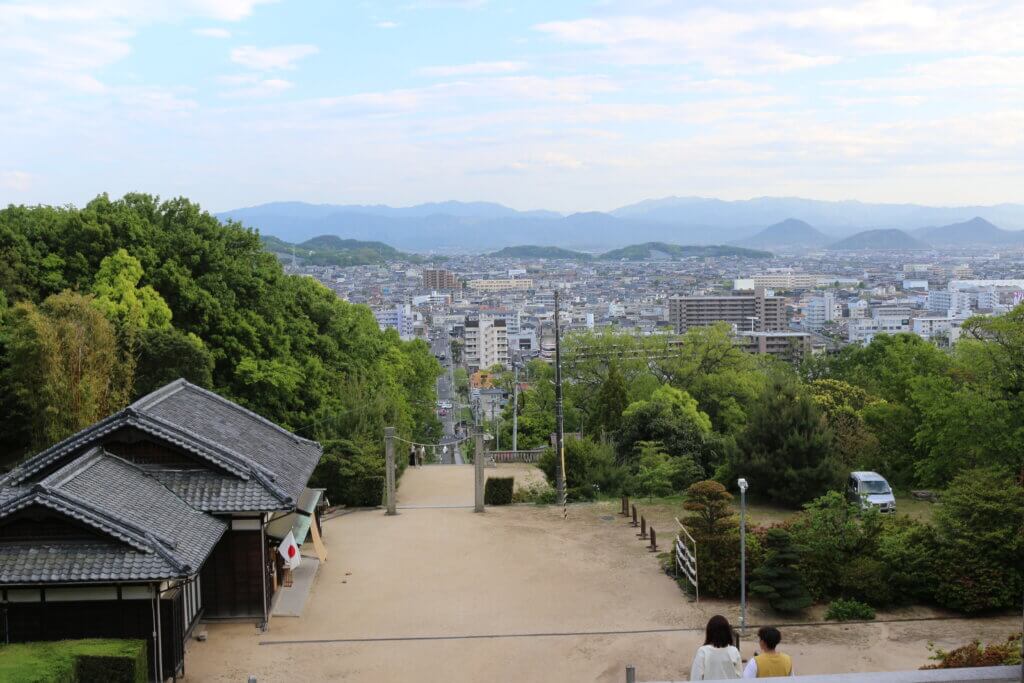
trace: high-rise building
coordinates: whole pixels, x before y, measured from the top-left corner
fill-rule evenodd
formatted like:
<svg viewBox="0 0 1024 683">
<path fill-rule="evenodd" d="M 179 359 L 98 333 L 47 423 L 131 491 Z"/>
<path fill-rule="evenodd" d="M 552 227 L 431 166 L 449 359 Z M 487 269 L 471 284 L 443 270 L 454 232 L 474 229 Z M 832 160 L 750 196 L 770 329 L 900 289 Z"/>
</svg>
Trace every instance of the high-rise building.
<svg viewBox="0 0 1024 683">
<path fill-rule="evenodd" d="M 812 297 L 809 301 L 805 311 L 804 326 L 810 329 L 821 329 L 826 323 L 831 322 L 841 317 L 841 312 L 835 300 L 835 295 L 831 292 L 826 292 L 821 296 Z"/>
<path fill-rule="evenodd" d="M 414 329 L 415 317 L 409 305 L 404 305 L 397 305 L 392 308 L 384 309 L 375 309 L 373 313 L 381 330 L 384 330 L 389 328 L 397 330 L 399 334 L 404 340 L 413 337 Z"/>
<path fill-rule="evenodd" d="M 528 278 L 510 279 L 476 279 L 468 281 L 467 286 L 471 289 L 482 291 L 494 292 L 501 291 L 527 291 L 533 288 L 533 280 Z"/>
<path fill-rule="evenodd" d="M 464 355 L 467 366 L 472 371 L 489 368 L 495 365 L 507 366 L 508 360 L 508 339 L 506 321 L 500 318 L 466 319 L 464 335 L 465 340 Z"/>
<path fill-rule="evenodd" d="M 445 269 L 425 269 L 423 272 L 423 285 L 425 289 L 436 290 L 444 290 L 457 289 L 461 286 L 455 273 Z"/>
<path fill-rule="evenodd" d="M 735 325 L 737 329 L 747 331 L 782 331 L 787 330 L 785 297 L 769 295 L 763 288 L 757 288 L 753 295 L 719 296 L 673 296 L 668 299 L 669 321 L 677 333 L 682 334 L 692 327 L 708 326 L 723 321 Z"/>
</svg>

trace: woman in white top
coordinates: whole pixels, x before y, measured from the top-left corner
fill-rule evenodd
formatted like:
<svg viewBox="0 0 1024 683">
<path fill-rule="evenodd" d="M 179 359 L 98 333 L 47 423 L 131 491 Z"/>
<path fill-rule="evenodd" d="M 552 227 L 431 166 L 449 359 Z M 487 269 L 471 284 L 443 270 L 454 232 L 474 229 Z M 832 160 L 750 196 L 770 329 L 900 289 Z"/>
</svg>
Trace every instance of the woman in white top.
<svg viewBox="0 0 1024 683">
<path fill-rule="evenodd" d="M 733 643 L 733 631 L 728 621 L 724 616 L 716 615 L 709 620 L 706 627 L 705 644 L 698 649 L 691 666 L 690 681 L 705 680 L 739 679 L 742 675 L 742 666 L 740 653 Z"/>
</svg>

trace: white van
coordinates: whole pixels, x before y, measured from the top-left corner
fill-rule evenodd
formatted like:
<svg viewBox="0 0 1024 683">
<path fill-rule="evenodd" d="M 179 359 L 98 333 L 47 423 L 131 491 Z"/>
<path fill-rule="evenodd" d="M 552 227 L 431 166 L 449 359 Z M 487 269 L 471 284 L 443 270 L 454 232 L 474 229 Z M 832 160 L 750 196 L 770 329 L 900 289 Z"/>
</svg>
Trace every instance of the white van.
<svg viewBox="0 0 1024 683">
<path fill-rule="evenodd" d="M 873 471 L 856 471 L 849 475 L 847 486 L 847 496 L 850 501 L 861 504 L 862 508 L 867 509 L 874 506 L 884 513 L 894 513 L 896 509 L 896 502 L 892 490 L 885 478 Z"/>
</svg>

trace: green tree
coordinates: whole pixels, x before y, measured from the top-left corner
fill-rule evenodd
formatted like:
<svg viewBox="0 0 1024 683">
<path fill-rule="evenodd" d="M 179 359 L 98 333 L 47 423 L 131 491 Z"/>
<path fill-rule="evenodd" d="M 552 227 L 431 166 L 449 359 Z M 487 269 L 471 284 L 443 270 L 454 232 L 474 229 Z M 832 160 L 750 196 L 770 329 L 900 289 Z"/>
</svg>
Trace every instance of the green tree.
<svg viewBox="0 0 1024 683">
<path fill-rule="evenodd" d="M 596 397 L 594 408 L 590 416 L 589 429 L 592 433 L 603 434 L 613 434 L 621 427 L 622 415 L 628 404 L 628 393 L 625 382 L 616 364 L 612 364 L 604 381 L 601 385 Z"/>
<path fill-rule="evenodd" d="M 149 285 L 138 287 L 144 273 L 141 263 L 122 248 L 101 261 L 91 290 L 95 296 L 94 303 L 105 315 L 123 329 L 140 330 L 166 328 L 170 327 L 172 312 L 158 292 Z"/>
<path fill-rule="evenodd" d="M 751 412 L 748 424 L 740 439 L 739 460 L 732 465 L 734 472 L 749 479 L 752 486 L 762 495 L 771 501 L 795 507 L 824 492 L 838 481 L 840 476 L 832 451 L 833 437 L 825 419 L 809 396 L 795 381 L 776 377 L 768 386 Z"/>
<path fill-rule="evenodd" d="M 739 537 L 738 522 L 731 504 L 732 495 L 717 481 L 701 481 L 693 484 L 687 489 L 684 509 L 692 513 L 683 520 L 696 542 L 701 594 L 714 597 L 731 597 L 739 592 L 740 575 L 739 566 Z M 748 550 L 755 551 L 756 540 L 752 536 L 748 538 Z"/>
<path fill-rule="evenodd" d="M 732 506 L 732 494 L 727 491 L 723 485 L 716 481 L 706 480 L 693 483 L 686 491 L 686 500 L 683 507 L 692 514 L 687 517 L 687 526 L 697 530 L 708 536 L 713 536 L 724 530 L 730 529 L 736 526 L 735 512 Z"/>
<path fill-rule="evenodd" d="M 629 405 L 623 413 L 621 426 L 617 436 L 620 455 L 627 461 L 632 460 L 636 444 L 641 441 L 660 441 L 671 455 L 690 455 L 698 458 L 702 453 L 705 439 L 711 430 L 710 418 L 698 409 L 697 402 L 684 391 L 665 385 L 656 390 L 649 400 L 635 402 Z"/>
<path fill-rule="evenodd" d="M 212 372 L 214 364 L 213 357 L 200 339 L 193 334 L 187 334 L 173 328 L 144 329 L 138 337 L 138 359 L 136 364 L 134 392 L 135 396 L 142 396 L 178 378 L 183 378 L 192 383 L 205 388 L 211 388 L 213 379 Z"/>
<path fill-rule="evenodd" d="M 797 568 L 800 555 L 788 532 L 780 528 L 773 528 L 768 530 L 765 542 L 765 557 L 763 563 L 753 571 L 750 586 L 751 592 L 765 598 L 776 611 L 789 613 L 801 611 L 811 605 L 812 597 L 803 583 Z"/>
<path fill-rule="evenodd" d="M 92 298 L 69 292 L 50 296 L 38 307 L 29 302 L 18 303 L 5 317 L 7 328 L 5 369 L 2 380 L 29 421 L 31 445 L 36 448 L 43 448 L 124 407 L 129 397 L 132 379 L 126 372 L 126 365 L 120 356 L 113 326 L 94 306 Z"/>
<path fill-rule="evenodd" d="M 940 605 L 964 612 L 1019 608 L 1020 597 L 1024 589 L 1024 488 L 1005 469 L 989 467 L 967 470 L 955 477 L 943 496 L 934 518 L 938 546 L 936 563 L 937 583 L 935 598 Z"/>
<path fill-rule="evenodd" d="M 614 450 L 611 445 L 598 442 L 586 437 L 582 439 L 567 438 L 565 442 L 565 460 L 567 495 L 570 500 L 592 500 L 600 494 L 615 495 L 622 493 L 627 478 L 625 469 L 615 462 Z M 542 454 L 538 466 L 544 473 L 550 483 L 554 487 L 558 457 L 553 448 L 549 448 Z"/>
</svg>

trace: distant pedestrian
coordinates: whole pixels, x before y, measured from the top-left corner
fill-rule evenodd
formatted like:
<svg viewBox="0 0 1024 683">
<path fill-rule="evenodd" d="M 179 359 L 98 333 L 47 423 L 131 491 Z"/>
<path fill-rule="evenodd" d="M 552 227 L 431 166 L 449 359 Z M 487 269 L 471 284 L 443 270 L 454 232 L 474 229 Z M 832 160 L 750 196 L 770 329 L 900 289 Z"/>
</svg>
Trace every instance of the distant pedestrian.
<svg viewBox="0 0 1024 683">
<path fill-rule="evenodd" d="M 775 627 L 765 626 L 758 629 L 759 647 L 760 652 L 749 660 L 743 674 L 743 678 L 789 677 L 794 675 L 791 657 L 787 654 L 776 652 L 776 648 L 781 641 L 781 632 Z"/>
<path fill-rule="evenodd" d="M 414 445 L 410 445 L 409 456 L 409 465 L 415 468 L 416 462 L 416 450 Z"/>
<path fill-rule="evenodd" d="M 425 459 L 425 447 L 421 445 L 417 452 L 417 466 L 422 467 L 424 463 Z"/>
<path fill-rule="evenodd" d="M 733 643 L 733 631 L 727 619 L 720 615 L 715 615 L 708 621 L 706 628 L 705 643 L 697 651 L 690 670 L 690 681 L 709 680 L 738 679 L 742 676 L 742 665 L 740 653 Z"/>
</svg>

